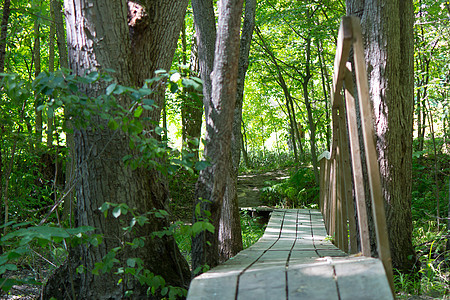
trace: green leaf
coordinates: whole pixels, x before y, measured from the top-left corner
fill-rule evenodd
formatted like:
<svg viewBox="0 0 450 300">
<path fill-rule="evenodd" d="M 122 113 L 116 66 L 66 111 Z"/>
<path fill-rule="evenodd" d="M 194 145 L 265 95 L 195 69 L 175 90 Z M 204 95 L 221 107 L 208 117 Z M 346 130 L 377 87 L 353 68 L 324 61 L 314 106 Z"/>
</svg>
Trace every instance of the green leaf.
<svg viewBox="0 0 450 300">
<path fill-rule="evenodd" d="M 90 72 L 87 76 L 86 74 L 86 79 L 88 79 L 89 83 L 91 83 L 99 79 L 100 78 L 100 74 L 98 72 L 94 71 L 92 72 Z"/>
<path fill-rule="evenodd" d="M 136 259 L 134 258 L 128 258 L 127 261 L 127 266 L 128 266 L 132 268 L 134 268 L 136 264 Z"/>
<path fill-rule="evenodd" d="M 162 135 L 165 130 L 164 128 L 157 126 L 156 125 L 155 132 L 157 135 Z"/>
<path fill-rule="evenodd" d="M 140 106 L 138 106 L 136 110 L 134 112 L 134 116 L 135 118 L 139 118 L 142 114 L 143 112 L 143 108 Z"/>
<path fill-rule="evenodd" d="M 112 213 L 112 215 L 116 218 L 118 218 L 121 214 L 121 208 L 122 207 L 118 206 L 116 207 L 115 207 Z"/>
<path fill-rule="evenodd" d="M 206 161 L 202 160 L 204 161 L 199 161 L 195 163 L 195 168 L 198 172 L 199 171 L 206 169 L 209 165 L 210 167 L 210 163 L 207 161 Z"/>
<path fill-rule="evenodd" d="M 168 291 L 168 287 L 164 287 L 161 291 L 161 295 L 164 296 L 166 295 Z"/>
<path fill-rule="evenodd" d="M 142 88 L 138 90 L 140 91 L 139 92 L 141 96 L 146 96 L 150 95 L 153 91 L 151 89 L 147 88 Z"/>
<path fill-rule="evenodd" d="M 215 229 L 213 225 L 214 224 L 212 224 L 208 222 L 204 222 L 203 227 L 206 230 L 212 233 L 214 233 Z"/>
<path fill-rule="evenodd" d="M 148 99 L 143 99 L 142 102 L 143 104 L 149 106 L 153 106 L 154 104 L 154 100 Z"/>
<path fill-rule="evenodd" d="M 101 207 L 100 206 L 99 210 L 104 213 L 104 217 L 106 218 L 107 216 L 107 212 L 110 207 L 111 207 L 110 203 L 106 202 L 104 203 L 103 203 Z"/>
<path fill-rule="evenodd" d="M 178 85 L 176 83 L 172 82 L 170 85 L 170 89 L 171 93 L 174 93 L 178 91 Z"/>
<path fill-rule="evenodd" d="M 192 231 L 194 236 L 198 235 L 199 233 L 203 231 L 203 227 L 201 223 L 203 222 L 197 222 L 192 225 Z"/>
<path fill-rule="evenodd" d="M 119 128 L 119 124 L 113 119 L 110 119 L 108 122 L 108 127 L 112 130 L 117 130 Z"/>
<path fill-rule="evenodd" d="M 114 91 L 117 85 L 118 84 L 114 83 L 110 85 L 106 88 L 106 95 L 108 95 L 108 96 L 112 94 Z"/>
<path fill-rule="evenodd" d="M 82 265 L 78 266 L 76 269 L 76 273 L 79 274 L 83 274 L 85 271 L 85 267 Z"/>
</svg>

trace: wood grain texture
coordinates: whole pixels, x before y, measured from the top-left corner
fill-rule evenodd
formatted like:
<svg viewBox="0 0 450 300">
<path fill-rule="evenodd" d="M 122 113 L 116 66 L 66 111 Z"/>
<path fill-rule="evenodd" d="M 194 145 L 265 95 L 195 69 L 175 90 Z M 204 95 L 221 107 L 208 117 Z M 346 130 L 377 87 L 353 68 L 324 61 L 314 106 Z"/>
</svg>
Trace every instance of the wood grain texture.
<svg viewBox="0 0 450 300">
<path fill-rule="evenodd" d="M 349 257 L 330 242 L 326 237 L 326 232 L 322 216 L 319 211 L 302 209 L 303 210 L 274 210 L 264 236 L 255 244 L 219 266 L 195 278 L 192 282 L 189 290 L 187 299 L 256 299 L 260 300 L 267 299 L 361 299 L 361 294 L 367 299 L 392 299 L 390 288 L 381 261 L 373 258 L 361 257 Z"/>
</svg>

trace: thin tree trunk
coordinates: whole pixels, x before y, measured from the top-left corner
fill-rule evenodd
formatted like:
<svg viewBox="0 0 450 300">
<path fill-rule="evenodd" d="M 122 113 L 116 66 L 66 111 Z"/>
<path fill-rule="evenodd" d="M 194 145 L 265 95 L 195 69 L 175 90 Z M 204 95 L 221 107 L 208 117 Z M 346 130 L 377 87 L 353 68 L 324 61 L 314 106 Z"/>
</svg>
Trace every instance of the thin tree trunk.
<svg viewBox="0 0 450 300">
<path fill-rule="evenodd" d="M 34 67 L 35 69 L 34 74 L 35 78 L 40 74 L 41 70 L 41 57 L 40 53 L 41 49 L 40 36 L 40 27 L 39 20 L 34 21 L 34 40 L 33 53 Z M 42 133 L 43 125 L 42 114 L 42 110 L 38 112 L 37 108 L 41 105 L 41 100 L 39 95 L 35 95 L 35 102 L 34 106 L 35 112 L 35 130 L 37 143 L 35 144 L 38 145 L 42 142 Z"/>
<path fill-rule="evenodd" d="M 244 163 L 247 168 L 250 168 L 250 163 L 248 158 L 248 154 L 246 138 L 245 124 L 243 120 L 242 121 L 242 127 L 243 131 L 241 137 L 242 143 L 242 147 L 241 147 L 244 160 Z"/>
<path fill-rule="evenodd" d="M 192 244 L 192 257 L 193 269 L 205 264 L 213 267 L 217 265 L 219 261 L 218 248 L 219 250 L 218 240 L 220 229 L 220 223 L 221 213 L 227 180 L 228 169 L 230 165 L 231 138 L 233 118 L 236 99 L 236 89 L 238 73 L 239 45 L 239 37 L 243 0 L 221 0 L 219 4 L 218 29 L 215 49 L 211 99 L 204 101 L 206 122 L 205 149 L 205 155 L 212 164 L 200 172 L 196 193 L 197 198 L 203 206 L 202 211 L 210 211 L 212 220 L 215 230 L 214 234 L 206 233 L 197 235 Z M 202 203 L 201 199 L 210 200 Z M 200 60 L 206 59 L 200 55 Z M 199 42 L 199 52 L 201 47 Z"/>
<path fill-rule="evenodd" d="M 286 102 L 286 106 L 289 119 L 290 131 L 295 160 L 297 164 L 299 161 L 299 156 L 297 150 L 296 140 L 301 142 L 300 139 L 295 115 L 295 111 L 289 89 L 283 77 L 281 72 L 281 68 L 278 64 L 273 52 L 269 47 L 265 41 L 258 27 L 255 27 L 255 31 L 258 37 L 261 41 L 260 45 L 267 54 L 272 62 L 276 69 L 277 75 L 277 82 L 282 89 L 285 97 Z M 300 149 L 303 151 L 303 148 Z"/>
<path fill-rule="evenodd" d="M 1 24 L 0 37 L 0 73 L 4 73 L 5 69 L 6 52 L 6 48 L 8 28 L 10 13 L 10 0 L 5 0 L 3 7 L 3 12 Z M 0 201 L 3 202 L 5 191 L 3 183 L 4 177 L 4 170 L 3 159 L 2 154 L 3 150 L 0 146 Z M 4 129 L 3 125 L 0 125 L 0 133 L 1 133 L 0 137 L 3 137 Z M 0 254 L 4 252 L 0 245 Z M 1 238 L 1 232 L 0 235 Z"/>
<path fill-rule="evenodd" d="M 326 139 L 327 149 L 329 150 L 331 146 L 330 141 L 331 143 L 331 122 L 329 108 L 329 94 L 330 96 L 328 81 L 328 75 L 326 67 L 324 64 L 323 51 L 321 44 L 318 43 L 319 63 L 320 63 L 321 73 L 322 86 L 323 90 L 325 107 L 326 119 Z"/>
<path fill-rule="evenodd" d="M 61 6 L 61 2 L 57 0 L 51 0 L 51 5 L 53 10 L 55 22 L 55 27 L 57 39 L 56 39 L 59 55 L 59 63 L 61 68 L 68 68 L 68 58 L 66 42 L 64 25 L 62 8 Z"/>
<path fill-rule="evenodd" d="M 231 148 L 231 156 L 226 188 L 223 205 L 219 229 L 219 240 L 220 246 L 219 251 L 220 261 L 224 261 L 235 255 L 243 249 L 237 189 L 237 184 L 239 169 L 242 135 L 241 129 L 242 119 L 242 111 L 244 92 L 245 75 L 249 64 L 248 60 L 255 20 L 256 4 L 256 0 L 246 0 L 244 21 L 241 35 L 237 83 L 236 100 L 232 127 Z"/>
<path fill-rule="evenodd" d="M 197 95 L 197 91 L 192 88 L 188 88 L 184 93 L 181 110 L 182 120 L 182 133 L 183 149 L 185 149 L 189 152 L 194 154 L 193 161 L 199 161 L 199 149 L 201 134 L 201 129 L 203 113 L 203 100 L 201 95 Z M 194 37 L 191 49 L 190 64 L 190 76 L 198 76 L 200 71 L 199 67 L 198 48 L 198 39 L 195 34 Z M 183 63 L 187 64 L 186 58 L 183 58 Z"/>
<path fill-rule="evenodd" d="M 3 8 L 3 12 L 1 25 L 0 40 L 0 73 L 4 73 L 5 65 L 6 53 L 7 33 L 9 21 L 10 13 L 10 0 L 5 0 L 4 3 Z"/>
<path fill-rule="evenodd" d="M 63 206 L 62 219 L 65 220 L 69 220 L 70 227 L 74 223 L 72 218 L 74 217 L 75 195 L 73 186 L 75 185 L 75 171 L 74 148 L 73 126 L 69 116 L 69 112 L 64 109 L 64 127 L 65 131 L 67 152 L 65 168 L 65 185 L 64 189 L 67 194 L 64 200 Z M 61 2 L 57 0 L 51 0 L 50 4 L 54 15 L 56 36 L 56 40 L 59 56 L 59 65 L 61 69 L 69 69 L 65 32 Z"/>
<path fill-rule="evenodd" d="M 304 72 L 302 85 L 303 89 L 303 96 L 305 101 L 305 105 L 307 110 L 308 120 L 310 131 L 310 142 L 312 162 L 315 179 L 316 184 L 319 184 L 319 175 L 317 158 L 316 147 L 316 128 L 311 105 L 309 98 L 308 85 L 310 80 L 312 76 L 310 70 L 311 64 L 310 66 L 311 54 L 311 36 L 308 36 L 306 40 L 306 53 L 305 72 Z"/>
<path fill-rule="evenodd" d="M 288 95 L 287 100 L 289 103 L 292 115 L 292 118 L 294 126 L 293 129 L 295 137 L 298 143 L 298 148 L 300 151 L 300 160 L 303 160 L 305 154 L 304 153 L 303 144 L 302 146 L 301 136 L 299 132 L 298 126 L 299 124 L 296 119 L 296 114 L 294 105 L 294 101 L 287 86 L 286 87 L 287 92 L 288 90 Z M 285 86 L 286 84 L 283 78 L 283 82 Z"/>
<path fill-rule="evenodd" d="M 450 175 L 448 178 L 448 187 L 449 185 L 448 193 L 449 191 L 448 198 L 448 202 L 447 221 L 447 235 L 449 234 L 450 230 L 448 228 L 450 228 Z M 446 250 L 449 251 L 450 251 L 450 238 L 447 238 L 446 246 Z"/>
<path fill-rule="evenodd" d="M 50 5 L 50 11 L 51 19 L 49 37 L 49 54 L 48 61 L 49 65 L 48 70 L 50 72 L 54 72 L 55 50 L 55 24 L 54 11 L 52 5 Z M 54 119 L 54 115 L 48 115 L 47 118 L 47 148 L 51 148 L 53 144 Z"/>
<path fill-rule="evenodd" d="M 435 136 L 433 116 L 430 110 L 430 104 L 428 99 L 428 105 L 427 109 L 428 121 L 430 128 L 431 137 L 432 137 L 434 156 L 434 168 L 435 190 L 436 203 L 437 215 L 437 229 L 439 232 L 440 224 L 440 207 L 439 188 L 440 186 L 438 178 L 438 174 L 439 170 L 438 165 L 438 153 L 436 141 Z"/>
</svg>

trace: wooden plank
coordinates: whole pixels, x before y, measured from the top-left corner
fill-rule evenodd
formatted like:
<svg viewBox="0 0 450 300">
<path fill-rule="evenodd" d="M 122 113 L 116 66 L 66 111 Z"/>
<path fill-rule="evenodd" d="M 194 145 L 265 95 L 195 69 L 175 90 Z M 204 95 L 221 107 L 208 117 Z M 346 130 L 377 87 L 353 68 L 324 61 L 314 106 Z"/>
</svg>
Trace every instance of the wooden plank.
<svg viewBox="0 0 450 300">
<path fill-rule="evenodd" d="M 246 250 L 239 253 L 234 257 L 206 273 L 199 275 L 191 282 L 187 298 L 191 300 L 224 299 L 235 299 L 235 297 L 237 290 L 238 277 L 245 269 L 257 260 L 263 253 L 263 251 L 250 251 Z"/>
<path fill-rule="evenodd" d="M 345 75 L 346 101 L 346 109 L 351 152 L 351 160 L 353 172 L 353 178 L 358 218 L 359 232 L 361 244 L 361 253 L 366 256 L 371 256 L 368 224 L 366 203 L 365 202 L 365 194 L 362 169 L 361 154 L 357 125 L 356 108 L 355 99 L 352 92 L 353 90 L 353 80 L 351 72 L 351 64 L 347 63 L 347 71 Z"/>
<path fill-rule="evenodd" d="M 365 64 L 363 43 L 361 29 L 359 19 L 355 17 L 350 17 L 354 36 L 354 42 L 353 47 L 354 51 L 355 73 L 357 79 L 358 93 L 360 104 L 360 111 L 366 158 L 372 204 L 372 208 L 376 232 L 378 253 L 382 261 L 386 271 L 392 291 L 394 291 L 392 264 L 389 245 L 385 214 L 384 201 L 381 188 L 381 178 L 378 163 L 377 154 L 374 142 L 374 127 L 372 121 L 372 110 L 369 98 L 369 91 Z"/>
<path fill-rule="evenodd" d="M 326 256 L 333 257 L 342 257 L 347 256 L 347 253 L 337 248 L 333 249 L 320 249 L 316 250 L 320 258 L 321 257 L 328 257 Z"/>
<path fill-rule="evenodd" d="M 322 263 L 315 264 L 296 266 L 290 266 L 287 273 L 288 283 L 288 295 L 289 299 L 320 299 L 335 300 L 339 299 L 336 284 L 333 277 L 333 268 L 330 264 Z"/>
<path fill-rule="evenodd" d="M 384 299 L 388 300 L 393 298 L 383 265 L 380 260 L 372 258 L 361 258 L 355 260 L 351 258 L 341 261 L 333 261 L 337 282 L 341 299 L 363 299 L 372 300 Z"/>
<path fill-rule="evenodd" d="M 347 127 L 343 102 L 339 113 L 340 135 L 340 156 L 342 191 L 342 195 L 344 200 L 343 215 L 345 230 L 344 229 L 345 238 L 344 251 L 349 252 L 348 246 L 350 245 L 350 253 L 354 254 L 358 252 L 357 245 L 357 239 L 355 215 L 354 202 L 352 189 L 351 168 Z M 347 219 L 348 221 L 348 236 L 347 233 Z"/>
<path fill-rule="evenodd" d="M 197 278 L 192 281 L 189 288 L 188 292 L 187 299 L 192 300 L 206 300 L 213 299 L 234 300 L 237 290 L 237 281 L 239 273 L 222 274 L 222 276 L 215 276 L 206 272 L 204 277 L 202 273 L 202 278 Z"/>
<path fill-rule="evenodd" d="M 268 300 L 275 299 L 286 299 L 286 284 L 285 265 L 278 265 L 269 267 L 251 269 L 242 274 L 239 280 L 237 299 L 245 300 L 250 299 Z"/>
<path fill-rule="evenodd" d="M 381 295 L 375 287 L 381 286 L 383 276 L 380 272 L 381 264 L 376 265 L 377 260 L 371 258 L 368 263 L 365 257 L 340 258 L 345 254 L 328 241 L 315 238 L 311 232 L 325 232 L 323 220 L 319 212 L 314 210 L 303 210 L 301 211 L 291 211 L 285 214 L 278 212 L 278 216 L 283 215 L 289 230 L 294 216 L 301 221 L 301 225 L 297 226 L 301 233 L 297 239 L 285 238 L 262 238 L 252 247 L 240 252 L 236 256 L 206 273 L 197 277 L 192 281 L 188 294 L 188 299 L 215 299 L 219 300 L 248 299 L 338 299 L 338 291 L 341 291 L 340 299 L 361 299 L 360 295 L 364 295 L 363 299 L 370 299 L 375 294 L 374 300 Z M 357 282 L 358 288 L 367 285 L 371 289 L 364 289 L 364 293 L 359 290 L 359 294 L 351 290 L 352 282 Z M 374 279 L 377 285 L 366 282 Z M 348 269 L 345 264 L 351 264 Z M 362 261 L 362 266 L 357 265 Z"/>
<path fill-rule="evenodd" d="M 292 251 L 289 260 L 288 264 L 289 268 L 300 265 L 308 264 L 316 262 L 319 257 L 320 259 L 320 257 L 314 249 L 308 249 L 306 250 Z"/>
<path fill-rule="evenodd" d="M 336 191 L 336 174 L 335 174 L 337 169 L 336 166 L 336 161 L 334 158 L 332 161 L 331 169 L 332 171 L 330 177 L 330 184 L 331 188 L 330 197 L 329 202 L 330 200 L 330 207 L 329 216 L 330 228 L 328 232 L 328 234 L 334 237 L 335 237 L 336 233 L 336 196 L 337 198 Z"/>
<path fill-rule="evenodd" d="M 286 268 L 286 264 L 290 254 L 290 250 L 283 251 L 268 251 L 263 254 L 261 258 L 243 273 L 239 278 L 238 295 L 237 299 L 285 299 L 286 295 L 286 277 L 285 272 Z"/>
<path fill-rule="evenodd" d="M 290 238 L 292 239 L 280 239 L 269 249 L 272 250 L 289 250 L 293 247 L 295 242 L 295 238 Z"/>
<path fill-rule="evenodd" d="M 324 214 L 326 210 L 326 205 L 325 207 L 326 202 L 325 200 L 327 192 L 328 186 L 326 178 L 327 178 L 329 162 L 330 154 L 330 152 L 326 151 L 320 155 L 318 159 L 320 166 L 319 191 L 320 189 L 319 200 L 319 207 L 321 211 L 322 214 Z"/>
<path fill-rule="evenodd" d="M 344 17 L 341 21 L 338 36 L 338 41 L 335 58 L 334 67 L 332 97 L 332 108 L 336 107 L 335 99 L 334 94 L 339 93 L 342 88 L 342 81 L 344 77 L 344 72 L 345 64 L 348 59 L 350 51 L 352 39 L 352 30 L 351 23 L 349 19 Z"/>
</svg>

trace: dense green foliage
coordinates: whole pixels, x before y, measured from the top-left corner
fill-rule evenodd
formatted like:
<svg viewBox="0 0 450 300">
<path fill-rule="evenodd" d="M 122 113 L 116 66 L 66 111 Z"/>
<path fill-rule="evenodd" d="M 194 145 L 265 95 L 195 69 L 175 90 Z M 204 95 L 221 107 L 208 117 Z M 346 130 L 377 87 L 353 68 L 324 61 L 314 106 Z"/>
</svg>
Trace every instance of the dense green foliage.
<svg viewBox="0 0 450 300">
<path fill-rule="evenodd" d="M 0 275 L 22 268 L 40 269 L 53 268 L 61 264 L 67 255 L 69 243 L 101 243 L 101 237 L 89 235 L 86 228 L 73 228 L 73 219 L 63 211 L 64 197 L 68 191 L 65 171 L 68 164 L 66 138 L 70 133 L 66 121 L 72 116 L 63 110 L 70 110 L 73 116 L 83 116 L 77 126 L 82 126 L 95 115 L 102 119 L 113 130 L 122 130 L 131 136 L 130 146 L 141 155 L 123 158 L 132 167 L 156 167 L 168 176 L 170 192 L 167 217 L 172 225 L 166 232 L 174 235 L 182 252 L 189 261 L 191 232 L 184 226 L 192 221 L 196 173 L 206 163 L 189 160 L 189 155 L 181 152 L 181 104 L 187 87 L 197 91 L 201 89 L 199 81 L 191 77 L 189 62 L 193 40 L 192 10 L 188 9 L 185 32 L 179 43 L 172 68 L 177 71 L 160 73 L 141 87 L 125 87 L 114 83 L 111 76 L 94 72 L 84 77 L 75 77 L 66 69 L 49 74 L 50 62 L 53 58 L 57 69 L 59 55 L 57 47 L 51 58 L 50 27 L 54 23 L 48 0 L 42 1 L 13 1 L 6 45 L 5 74 L 1 74 L 0 117 L 0 190 L 3 252 L 0 257 Z M 329 99 L 337 29 L 345 8 L 342 1 L 267 1 L 259 2 L 256 20 L 258 34 L 254 34 L 246 82 L 242 130 L 244 149 L 249 159 L 241 159 L 240 172 L 262 172 L 276 169 L 287 170 L 290 176 L 282 182 L 267 182 L 261 193 L 262 203 L 276 207 L 317 207 L 318 188 L 311 165 L 311 138 L 314 133 L 318 153 L 329 148 L 331 139 Z M 417 268 L 414 274 L 397 274 L 395 280 L 400 295 L 422 294 L 437 298 L 447 294 L 449 289 L 449 259 L 447 221 L 449 205 L 450 156 L 449 101 L 450 80 L 449 29 L 450 4 L 446 1 L 415 0 L 415 103 L 412 212 L 414 227 L 413 239 L 418 255 Z M 169 80 L 166 110 L 168 127 L 154 123 L 158 136 L 168 136 L 168 143 L 163 138 L 149 139 L 144 133 L 141 115 L 152 108 L 151 85 L 160 80 Z M 244 213 L 241 220 L 245 248 L 263 234 L 263 227 Z M 91 84 L 100 81 L 104 82 L 105 94 L 92 100 L 77 89 L 78 84 Z M 133 260 L 121 270 L 130 276 L 140 268 L 138 260 Z M 300 131 L 297 143 L 300 159 L 295 161 L 292 125 Z M 110 204 L 109 209 L 118 216 L 130 211 L 120 204 Z M 124 96 L 132 98 L 129 107 L 118 107 L 113 99 Z M 35 37 L 39 38 L 40 75 L 36 74 Z M 112 253 L 98 268 L 109 271 L 114 258 Z M 29 279 L 3 282 L 2 289 L 7 290 L 12 284 L 23 283 Z M 146 278 L 151 281 L 163 292 L 163 280 Z M 42 128 L 38 128 L 37 116 L 42 113 Z M 208 229 L 206 223 L 197 225 L 197 229 Z M 288 110 L 287 100 L 293 102 Z M 313 122 L 307 118 L 310 112 Z M 310 56 L 305 52 L 309 46 Z M 196 92 L 189 97 L 198 97 Z"/>
</svg>

